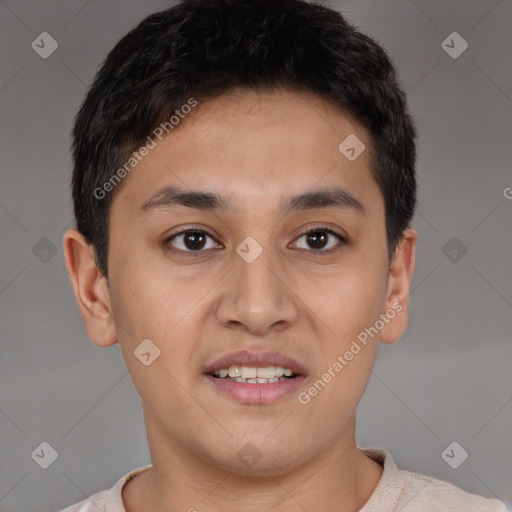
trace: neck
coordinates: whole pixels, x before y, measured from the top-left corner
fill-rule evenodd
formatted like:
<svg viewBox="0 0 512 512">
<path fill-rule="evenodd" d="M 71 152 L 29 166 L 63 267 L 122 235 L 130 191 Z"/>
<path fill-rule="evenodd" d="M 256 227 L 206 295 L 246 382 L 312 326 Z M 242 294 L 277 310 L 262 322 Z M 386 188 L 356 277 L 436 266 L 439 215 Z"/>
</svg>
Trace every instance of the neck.
<svg viewBox="0 0 512 512">
<path fill-rule="evenodd" d="M 164 510 L 170 512 L 207 510 L 211 512 L 223 512 L 234 509 L 238 512 L 259 512 L 264 504 L 265 510 L 277 510 L 284 512 L 303 512 L 307 510 L 335 510 L 339 512 L 356 512 L 363 508 L 380 481 L 383 470 L 382 466 L 368 457 L 357 448 L 355 441 L 355 416 L 345 436 L 302 464 L 292 465 L 288 468 L 280 467 L 268 467 L 257 472 L 250 470 L 243 472 L 233 468 L 222 467 L 200 455 L 191 453 L 190 447 L 171 443 L 155 428 L 148 429 L 148 437 L 152 459 L 152 468 L 135 477 L 125 487 L 122 494 L 127 512 L 160 512 Z"/>
</svg>

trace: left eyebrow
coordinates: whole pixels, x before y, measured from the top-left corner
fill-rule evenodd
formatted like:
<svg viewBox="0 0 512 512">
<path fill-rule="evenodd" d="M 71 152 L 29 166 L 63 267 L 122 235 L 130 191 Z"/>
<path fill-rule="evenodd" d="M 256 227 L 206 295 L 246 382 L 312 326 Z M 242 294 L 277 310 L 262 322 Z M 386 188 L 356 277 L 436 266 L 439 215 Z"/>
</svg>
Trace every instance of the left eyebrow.
<svg viewBox="0 0 512 512">
<path fill-rule="evenodd" d="M 340 188 L 327 188 L 296 195 L 292 196 L 284 203 L 282 203 L 282 210 L 287 213 L 296 210 L 304 210 L 322 208 L 329 208 L 352 209 L 364 214 L 365 209 L 362 203 L 354 196 L 344 189 Z"/>
<path fill-rule="evenodd" d="M 224 196 L 209 192 L 180 189 L 174 186 L 167 186 L 157 192 L 144 202 L 140 209 L 141 213 L 158 208 L 170 208 L 177 205 L 185 206 L 202 210 L 208 210 L 212 211 L 219 210 L 232 210 L 232 203 L 230 199 Z M 365 209 L 362 203 L 345 189 L 339 188 L 327 188 L 295 195 L 281 202 L 281 211 L 288 213 L 293 211 L 328 208 L 352 209 L 364 214 Z"/>
</svg>

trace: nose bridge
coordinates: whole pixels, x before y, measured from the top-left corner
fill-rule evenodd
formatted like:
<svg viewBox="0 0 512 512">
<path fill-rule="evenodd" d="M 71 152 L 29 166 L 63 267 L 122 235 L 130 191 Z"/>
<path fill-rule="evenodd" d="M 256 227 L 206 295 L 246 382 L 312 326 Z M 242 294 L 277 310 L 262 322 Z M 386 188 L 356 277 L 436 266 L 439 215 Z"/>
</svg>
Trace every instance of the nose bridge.
<svg viewBox="0 0 512 512">
<path fill-rule="evenodd" d="M 253 237 L 248 237 L 239 244 L 233 257 L 234 272 L 232 275 L 229 292 L 222 297 L 217 313 L 221 322 L 226 325 L 237 326 L 243 326 L 250 331 L 263 333 L 269 329 L 279 326 L 284 327 L 297 319 L 297 308 L 286 282 L 279 256 L 268 244 L 269 236 L 264 239 L 268 242 L 258 243 Z M 259 240 L 264 240 L 262 235 Z"/>
<path fill-rule="evenodd" d="M 276 264 L 272 265 L 272 256 L 271 251 L 267 248 L 253 261 L 248 261 L 241 257 L 237 263 L 238 293 L 239 299 L 247 297 L 256 300 L 259 296 L 268 303 L 276 299 L 276 293 L 280 293 L 276 282 Z M 254 250 L 251 246 L 251 242 L 246 242 L 240 249 L 240 251 L 249 249 L 248 253 Z M 261 301 L 257 301 L 256 305 Z"/>
<path fill-rule="evenodd" d="M 237 251 L 239 258 L 236 264 L 238 306 L 242 305 L 247 309 L 255 312 L 260 311 L 270 310 L 272 304 L 277 305 L 280 301 L 280 297 L 283 293 L 282 284 L 279 286 L 276 275 L 279 271 L 272 250 L 267 242 L 264 247 L 259 245 L 255 240 L 250 237 L 238 246 Z M 255 259 L 250 258 L 251 252 Z"/>
</svg>

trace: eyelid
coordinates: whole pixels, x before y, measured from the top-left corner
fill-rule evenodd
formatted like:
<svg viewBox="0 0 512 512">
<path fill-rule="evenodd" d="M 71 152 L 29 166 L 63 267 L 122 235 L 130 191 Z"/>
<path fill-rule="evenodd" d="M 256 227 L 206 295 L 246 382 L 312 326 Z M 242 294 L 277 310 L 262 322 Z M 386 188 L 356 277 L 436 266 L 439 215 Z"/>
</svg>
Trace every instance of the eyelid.
<svg viewBox="0 0 512 512">
<path fill-rule="evenodd" d="M 303 232 L 299 235 L 299 237 L 313 232 L 313 233 L 318 232 L 327 232 L 331 233 L 335 235 L 345 242 L 348 242 L 348 238 L 346 235 L 339 233 L 333 228 L 330 227 L 326 225 L 321 225 L 323 226 L 314 227 L 307 230 Z"/>
</svg>

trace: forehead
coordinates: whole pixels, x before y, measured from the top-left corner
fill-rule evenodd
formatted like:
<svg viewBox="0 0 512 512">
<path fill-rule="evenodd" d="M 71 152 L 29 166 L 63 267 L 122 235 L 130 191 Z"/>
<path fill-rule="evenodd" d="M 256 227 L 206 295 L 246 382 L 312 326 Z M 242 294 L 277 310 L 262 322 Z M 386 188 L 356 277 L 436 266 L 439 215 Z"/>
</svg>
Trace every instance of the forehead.
<svg viewBox="0 0 512 512">
<path fill-rule="evenodd" d="M 381 198 L 370 169 L 372 146 L 367 131 L 335 104 L 314 94 L 281 90 L 263 92 L 239 90 L 199 104 L 187 115 L 183 115 L 179 126 L 160 141 L 155 139 L 156 145 L 125 177 L 112 209 L 122 209 L 124 215 L 138 214 L 143 204 L 163 187 L 175 185 L 185 189 L 213 192 L 232 198 L 231 204 L 234 208 L 257 207 L 273 202 L 276 209 L 283 204 L 283 197 L 318 188 L 341 187 L 364 200 Z M 355 137 L 364 145 L 364 150 L 357 159 L 350 161 L 338 148 L 348 137 Z"/>
</svg>

